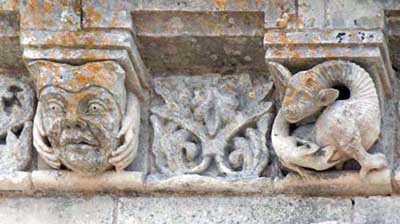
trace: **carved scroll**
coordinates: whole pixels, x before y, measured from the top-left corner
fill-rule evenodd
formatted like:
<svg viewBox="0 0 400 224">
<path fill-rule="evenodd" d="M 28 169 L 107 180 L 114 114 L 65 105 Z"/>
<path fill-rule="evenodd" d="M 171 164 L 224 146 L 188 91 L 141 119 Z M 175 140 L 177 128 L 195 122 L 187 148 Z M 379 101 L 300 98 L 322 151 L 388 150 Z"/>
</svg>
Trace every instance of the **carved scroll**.
<svg viewBox="0 0 400 224">
<path fill-rule="evenodd" d="M 266 142 L 266 135 L 269 129 L 272 117 L 271 110 L 272 104 L 268 99 L 273 84 L 262 78 L 253 82 L 248 74 L 223 76 L 216 74 L 211 75 L 186 77 L 181 76 L 166 78 L 155 78 L 154 83 L 156 93 L 162 97 L 164 104 L 155 106 L 151 109 L 153 114 L 151 120 L 154 132 L 153 151 L 156 169 L 160 172 L 169 175 L 191 173 L 201 174 L 213 172 L 222 175 L 258 176 L 268 164 L 269 154 Z"/>
</svg>

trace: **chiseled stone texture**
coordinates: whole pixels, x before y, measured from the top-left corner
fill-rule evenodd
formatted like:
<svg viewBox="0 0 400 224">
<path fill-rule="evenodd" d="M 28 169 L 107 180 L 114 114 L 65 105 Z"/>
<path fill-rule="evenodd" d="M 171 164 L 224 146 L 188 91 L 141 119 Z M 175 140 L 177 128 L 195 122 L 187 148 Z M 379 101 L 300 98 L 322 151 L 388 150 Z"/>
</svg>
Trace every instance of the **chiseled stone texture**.
<svg viewBox="0 0 400 224">
<path fill-rule="evenodd" d="M 353 223 L 357 224 L 370 223 L 391 224 L 395 224 L 400 223 L 400 216 L 399 212 L 400 208 L 400 197 L 370 197 L 368 198 L 355 198 L 354 201 L 355 203 L 353 215 Z"/>
<path fill-rule="evenodd" d="M 345 199 L 282 197 L 214 197 L 205 196 L 201 197 L 158 197 L 120 198 L 118 205 L 118 224 L 155 223 L 258 223 L 319 223 L 323 222 L 342 223 L 350 223 L 351 219 L 351 200 Z"/>
<path fill-rule="evenodd" d="M 18 223 L 33 224 L 55 223 L 60 224 L 113 224 L 113 213 L 114 201 L 110 196 L 80 197 L 63 197 L 55 197 L 33 198 L 26 197 L 14 198 L 6 198 L 0 200 L 0 223 L 5 224 L 14 224 Z"/>
<path fill-rule="evenodd" d="M 208 223 L 266 223 L 271 224 L 278 223 L 299 224 L 303 223 L 334 224 L 367 224 L 372 223 L 393 224 L 400 223 L 400 197 L 374 197 L 340 198 L 271 196 L 271 197 L 248 196 L 238 197 L 216 196 L 195 196 L 191 197 L 171 196 L 142 196 L 138 197 L 130 196 L 114 198 L 118 196 L 105 195 L 101 196 L 77 196 L 0 198 L 0 224 L 7 224 L 21 223 L 28 224 L 43 224 L 48 223 L 67 224 L 119 224 L 176 223 L 180 224 L 191 223 L 201 224 Z"/>
</svg>

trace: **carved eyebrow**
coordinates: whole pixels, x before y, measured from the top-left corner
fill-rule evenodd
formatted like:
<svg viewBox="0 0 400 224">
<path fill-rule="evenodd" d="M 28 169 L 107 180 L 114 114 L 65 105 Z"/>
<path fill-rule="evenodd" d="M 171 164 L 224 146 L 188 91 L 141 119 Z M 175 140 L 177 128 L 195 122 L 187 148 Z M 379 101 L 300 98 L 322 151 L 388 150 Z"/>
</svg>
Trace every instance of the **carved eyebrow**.
<svg viewBox="0 0 400 224">
<path fill-rule="evenodd" d="M 66 100 L 64 96 L 58 93 L 51 92 L 51 93 L 46 94 L 42 96 L 43 100 L 48 101 L 50 101 L 54 99 L 57 100 L 61 101 L 64 105 L 66 101 Z"/>
</svg>

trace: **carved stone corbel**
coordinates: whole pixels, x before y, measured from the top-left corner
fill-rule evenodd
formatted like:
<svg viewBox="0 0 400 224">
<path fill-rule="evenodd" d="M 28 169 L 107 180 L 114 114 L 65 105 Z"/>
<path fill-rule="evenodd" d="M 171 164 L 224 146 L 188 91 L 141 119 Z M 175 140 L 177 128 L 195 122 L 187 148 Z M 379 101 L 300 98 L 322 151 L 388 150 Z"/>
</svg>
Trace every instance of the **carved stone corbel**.
<svg viewBox="0 0 400 224">
<path fill-rule="evenodd" d="M 77 66 L 46 61 L 35 61 L 28 64 L 28 68 L 35 79 L 38 98 L 38 105 L 34 121 L 33 136 L 33 142 L 36 149 L 47 164 L 54 168 L 58 169 L 63 165 L 73 171 L 86 174 L 97 174 L 113 167 L 121 171 L 133 161 L 137 153 L 140 122 L 140 108 L 138 100 L 134 94 L 128 93 L 125 87 L 125 72 L 120 65 L 113 61 L 95 62 Z"/>
<path fill-rule="evenodd" d="M 373 81 L 368 73 L 364 69 L 353 63 L 344 61 L 327 61 L 308 70 L 299 72 L 292 76 L 288 69 L 277 63 L 271 62 L 269 64 L 271 73 L 282 101 L 280 109 L 274 123 L 271 136 L 274 149 L 283 165 L 304 177 L 310 173 L 309 169 L 322 171 L 335 166 L 342 166 L 344 162 L 352 158 L 361 164 L 361 177 L 365 177 L 371 170 L 379 170 L 389 167 L 384 154 L 379 153 L 373 154 L 366 153 L 379 138 L 381 123 L 381 114 L 377 92 Z M 290 130 L 289 124 L 295 125 L 294 131 Z"/>
</svg>

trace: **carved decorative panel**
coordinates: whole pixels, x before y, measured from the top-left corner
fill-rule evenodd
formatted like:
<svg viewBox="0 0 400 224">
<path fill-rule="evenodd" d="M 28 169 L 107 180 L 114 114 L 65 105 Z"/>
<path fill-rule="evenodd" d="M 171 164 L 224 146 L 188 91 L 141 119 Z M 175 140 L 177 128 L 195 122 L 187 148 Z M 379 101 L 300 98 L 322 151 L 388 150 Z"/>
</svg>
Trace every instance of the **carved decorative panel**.
<svg viewBox="0 0 400 224">
<path fill-rule="evenodd" d="M 29 82 L 23 78 L 19 78 L 9 77 L 9 74 L 2 74 L 0 77 L 0 129 L 0 172 L 8 171 L 25 170 L 30 164 L 32 156 L 32 123 L 34 112 L 35 102 L 34 95 L 35 97 L 34 91 Z"/>
<path fill-rule="evenodd" d="M 248 74 L 222 76 L 217 74 L 187 77 L 181 76 L 154 79 L 155 92 L 163 98 L 163 104 L 151 107 L 151 120 L 154 132 L 152 154 L 153 152 L 156 167 L 159 172 L 170 175 L 177 174 L 188 174 L 192 173 L 203 174 L 251 176 L 259 176 L 268 163 L 270 155 L 267 145 L 267 137 L 272 119 L 272 104 L 270 97 L 273 83 L 260 76 L 257 80 L 252 80 Z"/>
</svg>

